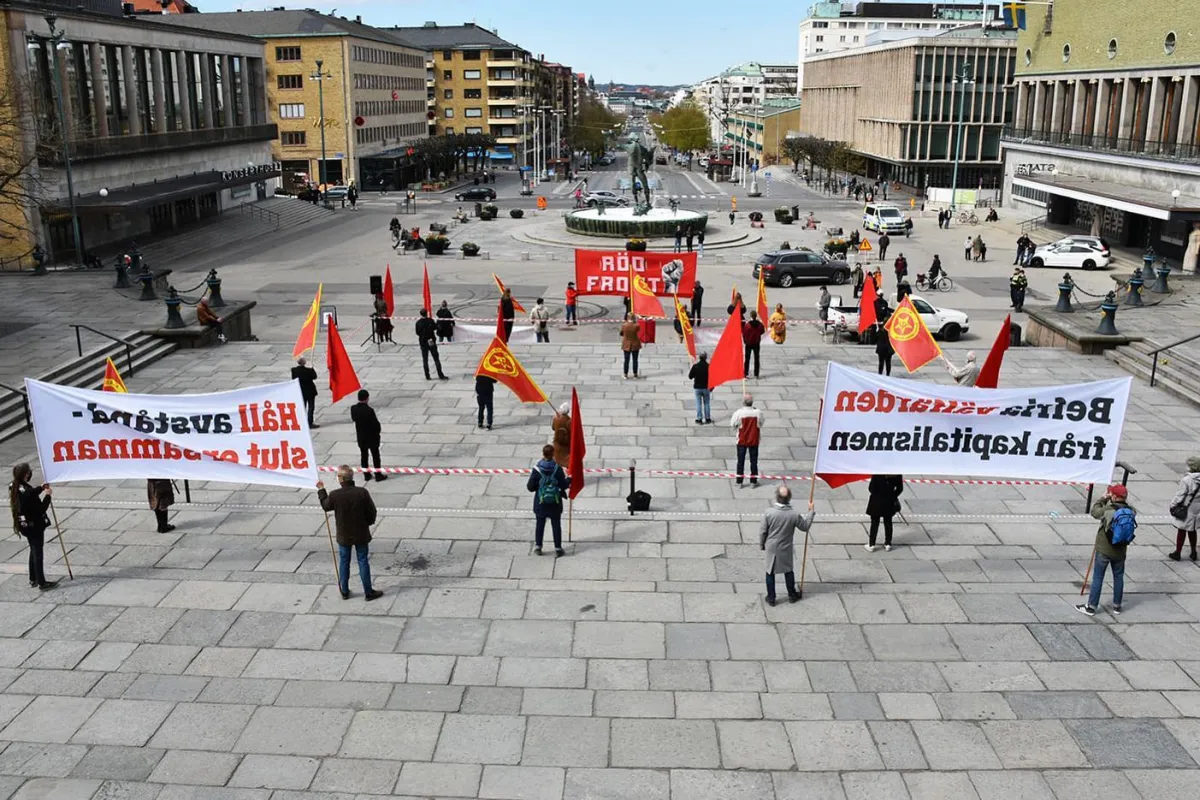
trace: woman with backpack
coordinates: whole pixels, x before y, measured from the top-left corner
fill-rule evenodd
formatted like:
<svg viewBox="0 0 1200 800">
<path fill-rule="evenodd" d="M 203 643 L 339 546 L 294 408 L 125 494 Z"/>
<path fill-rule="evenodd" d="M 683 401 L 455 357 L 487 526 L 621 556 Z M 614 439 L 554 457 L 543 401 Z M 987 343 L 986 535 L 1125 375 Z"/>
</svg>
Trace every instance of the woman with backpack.
<svg viewBox="0 0 1200 800">
<path fill-rule="evenodd" d="M 1090 513 L 1093 518 L 1101 521 L 1096 535 L 1093 556 L 1094 566 L 1088 603 L 1076 605 L 1076 609 L 1087 616 L 1093 616 L 1099 603 L 1105 573 L 1111 566 L 1113 581 L 1113 603 L 1111 607 L 1113 615 L 1120 615 L 1122 608 L 1123 582 L 1127 546 L 1134 540 L 1136 525 L 1136 511 L 1128 502 L 1128 490 L 1123 484 L 1115 484 L 1109 487 L 1105 495 L 1093 504 Z"/>
<path fill-rule="evenodd" d="M 534 493 L 534 511 L 536 519 L 535 536 L 535 555 L 542 555 L 544 532 L 547 520 L 551 522 L 556 558 L 563 556 L 561 519 L 563 507 L 563 500 L 571 483 L 562 467 L 554 461 L 555 449 L 553 445 L 547 444 L 542 448 L 542 459 L 537 462 L 527 482 L 527 490 Z"/>
<path fill-rule="evenodd" d="M 11 512 L 15 532 L 26 539 L 29 547 L 29 585 L 44 591 L 55 586 L 58 581 L 47 581 L 44 572 L 44 549 L 45 533 L 50 524 L 47 514 L 51 501 L 51 488 L 49 484 L 34 487 L 30 482 L 33 476 L 30 465 L 23 462 L 14 466 L 12 472 L 13 480 L 9 487 Z"/>
<path fill-rule="evenodd" d="M 1200 456 L 1193 456 L 1187 460 L 1188 473 L 1180 480 L 1179 488 L 1169 507 L 1170 513 L 1177 523 L 1176 546 L 1174 552 L 1168 554 L 1170 560 L 1180 561 L 1185 536 L 1190 544 L 1190 559 L 1197 562 L 1197 530 L 1200 526 Z"/>
</svg>

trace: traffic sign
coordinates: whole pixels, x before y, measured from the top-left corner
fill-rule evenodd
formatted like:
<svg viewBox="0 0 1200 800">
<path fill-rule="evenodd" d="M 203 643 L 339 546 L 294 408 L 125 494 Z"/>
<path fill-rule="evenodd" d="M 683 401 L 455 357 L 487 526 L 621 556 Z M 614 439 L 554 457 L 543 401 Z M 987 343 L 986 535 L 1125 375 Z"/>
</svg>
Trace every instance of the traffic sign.
<svg viewBox="0 0 1200 800">
<path fill-rule="evenodd" d="M 861 242 L 858 248 L 860 252 L 867 252 L 873 250 L 868 239 L 864 238 Z"/>
</svg>

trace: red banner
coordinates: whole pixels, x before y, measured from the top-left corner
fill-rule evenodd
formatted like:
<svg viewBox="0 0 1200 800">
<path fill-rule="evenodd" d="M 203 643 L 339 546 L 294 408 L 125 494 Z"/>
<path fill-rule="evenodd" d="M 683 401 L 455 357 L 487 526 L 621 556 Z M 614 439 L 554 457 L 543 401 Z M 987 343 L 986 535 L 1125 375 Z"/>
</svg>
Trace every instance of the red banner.
<svg viewBox="0 0 1200 800">
<path fill-rule="evenodd" d="M 631 269 L 645 280 L 657 297 L 671 297 L 674 293 L 668 290 L 662 276 L 663 265 L 678 258 L 683 264 L 683 274 L 678 287 L 678 296 L 691 297 L 696 276 L 697 253 L 673 253 L 583 250 L 577 249 L 575 253 L 575 282 L 579 295 L 630 296 L 629 274 Z"/>
</svg>

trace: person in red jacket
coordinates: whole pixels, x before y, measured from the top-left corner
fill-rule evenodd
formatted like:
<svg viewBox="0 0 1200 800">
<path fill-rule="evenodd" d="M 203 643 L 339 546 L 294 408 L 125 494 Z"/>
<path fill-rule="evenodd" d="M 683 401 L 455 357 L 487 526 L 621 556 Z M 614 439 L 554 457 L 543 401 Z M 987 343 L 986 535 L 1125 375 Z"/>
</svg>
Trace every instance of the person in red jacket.
<svg viewBox="0 0 1200 800">
<path fill-rule="evenodd" d="M 565 292 L 565 320 L 567 325 L 578 325 L 577 314 L 577 297 L 578 293 L 573 282 L 568 282 Z"/>
<path fill-rule="evenodd" d="M 763 324 L 758 318 L 757 310 L 750 310 L 749 319 L 742 325 L 742 331 L 744 346 L 744 375 L 749 378 L 751 357 L 753 355 L 754 367 L 753 377 L 758 380 L 760 369 L 760 351 L 761 339 L 766 330 Z"/>
</svg>

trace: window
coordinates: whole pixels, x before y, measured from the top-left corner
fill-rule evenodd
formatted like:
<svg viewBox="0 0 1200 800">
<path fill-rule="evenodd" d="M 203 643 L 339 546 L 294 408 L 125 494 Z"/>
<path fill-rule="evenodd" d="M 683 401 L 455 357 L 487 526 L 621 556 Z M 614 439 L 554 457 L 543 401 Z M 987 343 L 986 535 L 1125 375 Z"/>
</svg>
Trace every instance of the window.
<svg viewBox="0 0 1200 800">
<path fill-rule="evenodd" d="M 463 60 L 481 60 L 481 55 L 480 51 L 469 50 L 465 50 L 462 54 Z"/>
<path fill-rule="evenodd" d="M 1107 53 L 1108 59 L 1114 59 L 1118 52 L 1118 40 L 1115 38 L 1111 38 L 1108 44 Z"/>
<path fill-rule="evenodd" d="M 449 61 L 453 59 L 453 50 L 442 50 L 442 56 L 443 60 Z"/>
<path fill-rule="evenodd" d="M 463 70 L 463 78 L 466 80 L 477 80 L 481 78 L 481 70 Z"/>
<path fill-rule="evenodd" d="M 277 76 L 277 89 L 299 89 L 303 88 L 303 76 L 296 74 L 282 74 Z"/>
<path fill-rule="evenodd" d="M 1024 62 L 1027 67 L 1031 64 L 1032 56 L 1031 49 L 1027 48 L 1024 54 Z"/>
<path fill-rule="evenodd" d="M 481 89 L 464 89 L 464 99 L 481 99 Z"/>
<path fill-rule="evenodd" d="M 478 134 L 482 133 L 482 127 L 467 127 L 464 132 L 467 134 Z"/>
<path fill-rule="evenodd" d="M 1062 60 L 1064 63 L 1069 61 L 1071 54 L 1071 49 L 1069 44 L 1064 44 L 1062 51 Z"/>
<path fill-rule="evenodd" d="M 933 308 L 925 301 L 918 299 L 913 299 L 912 302 L 919 314 L 933 314 L 934 312 Z"/>
<path fill-rule="evenodd" d="M 829 27 L 828 22 L 820 21 L 822 22 L 814 22 L 813 25 L 814 28 L 818 28 L 825 29 Z"/>
<path fill-rule="evenodd" d="M 282 46 L 275 48 L 275 60 L 278 62 L 290 62 L 301 61 L 301 47 L 297 46 Z"/>
<path fill-rule="evenodd" d="M 814 39 L 818 42 L 823 42 L 824 40 L 824 36 L 822 35 L 817 35 Z"/>
<path fill-rule="evenodd" d="M 305 105 L 301 103 L 299 104 L 280 104 L 278 107 L 280 119 L 301 119 L 305 117 Z"/>
<path fill-rule="evenodd" d="M 447 135 L 454 135 L 456 130 L 452 127 L 446 127 L 443 132 Z"/>
<path fill-rule="evenodd" d="M 304 146 L 306 143 L 306 131 L 287 131 L 280 134 L 282 146 Z"/>
<path fill-rule="evenodd" d="M 470 118 L 475 118 L 482 117 L 482 108 L 466 108 L 464 111 L 464 116 Z"/>
<path fill-rule="evenodd" d="M 453 99 L 454 95 L 454 89 L 444 89 L 443 94 L 443 99 L 448 100 Z"/>
<path fill-rule="evenodd" d="M 453 80 L 453 74 L 452 70 L 443 70 L 443 80 L 448 81 Z"/>
<path fill-rule="evenodd" d="M 1164 42 L 1164 50 L 1166 54 L 1170 55 L 1174 53 L 1176 46 L 1177 38 L 1175 32 L 1169 32 L 1166 36 Z"/>
<path fill-rule="evenodd" d="M 444 110 L 443 115 L 446 118 L 453 118 L 455 115 L 455 108 L 448 108 Z"/>
</svg>

